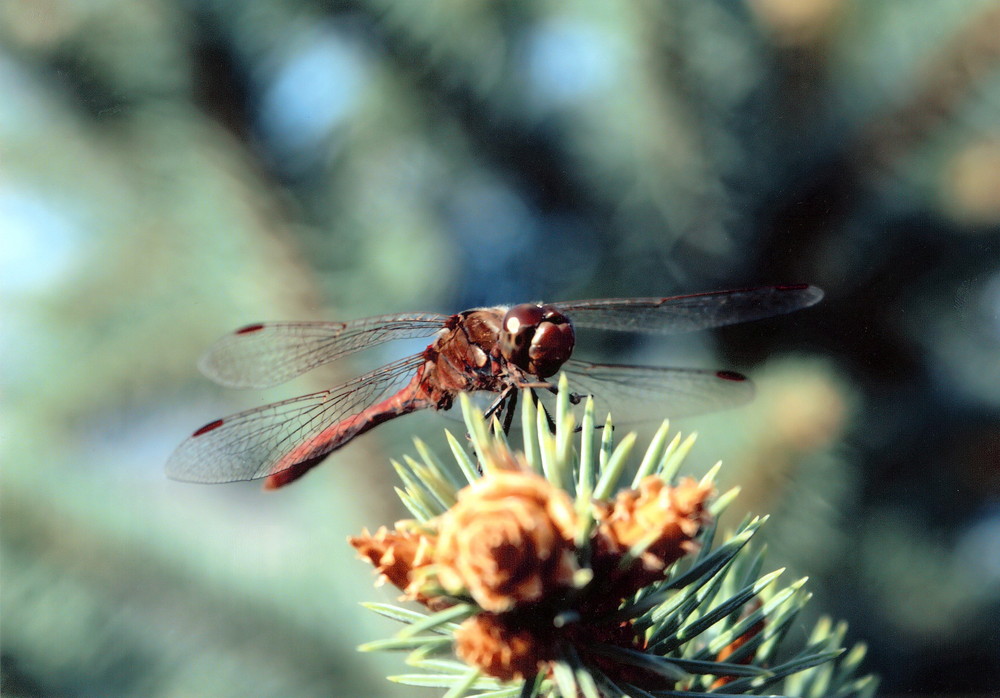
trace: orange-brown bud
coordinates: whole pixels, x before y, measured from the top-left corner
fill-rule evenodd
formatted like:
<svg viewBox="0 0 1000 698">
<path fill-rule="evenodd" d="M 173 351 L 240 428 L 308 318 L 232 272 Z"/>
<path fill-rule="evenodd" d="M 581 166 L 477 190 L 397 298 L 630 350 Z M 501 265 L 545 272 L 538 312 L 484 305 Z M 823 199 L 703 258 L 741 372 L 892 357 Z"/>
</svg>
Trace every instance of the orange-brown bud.
<svg viewBox="0 0 1000 698">
<path fill-rule="evenodd" d="M 502 470 L 495 470 L 459 493 L 457 503 L 438 520 L 439 534 L 433 560 L 438 581 L 451 593 L 468 593 L 484 611 L 506 612 L 516 605 L 538 601 L 555 590 L 569 585 L 577 568 L 573 542 L 576 520 L 572 502 L 568 494 L 533 472 Z"/>
<path fill-rule="evenodd" d="M 383 526 L 372 536 L 365 528 L 360 536 L 348 538 L 349 542 L 361 555 L 372 563 L 380 574 L 380 583 L 387 580 L 403 591 L 407 592 L 407 596 L 424 603 L 429 601 L 414 586 L 414 571 L 430 564 L 433 539 L 421 529 L 415 521 L 398 521 L 392 531 Z"/>
<path fill-rule="evenodd" d="M 620 491 L 612 504 L 598 503 L 595 516 L 599 524 L 597 531 L 597 549 L 601 555 L 621 556 L 638 544 L 642 549 L 638 564 L 624 571 L 629 578 L 622 592 L 624 596 L 660 578 L 672 563 L 698 548 L 694 539 L 710 517 L 704 506 L 715 489 L 710 485 L 703 485 L 690 478 L 683 479 L 677 487 L 671 487 L 659 476 L 649 476 L 642 480 L 637 490 Z"/>
<path fill-rule="evenodd" d="M 482 613 L 464 621 L 455 633 L 455 651 L 457 656 L 469 665 L 477 667 L 487 674 L 505 681 L 529 678 L 538 672 L 540 663 L 552 658 L 551 645 L 540 638 L 537 632 L 525 629 L 513 629 L 506 624 L 502 617 L 489 613 Z"/>
</svg>

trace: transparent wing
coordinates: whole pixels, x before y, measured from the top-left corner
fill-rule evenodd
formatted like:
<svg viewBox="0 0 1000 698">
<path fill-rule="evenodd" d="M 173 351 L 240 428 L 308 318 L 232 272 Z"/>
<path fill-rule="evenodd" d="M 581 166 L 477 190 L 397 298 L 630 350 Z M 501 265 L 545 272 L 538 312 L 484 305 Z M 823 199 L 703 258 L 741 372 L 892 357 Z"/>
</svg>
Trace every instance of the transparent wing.
<svg viewBox="0 0 1000 698">
<path fill-rule="evenodd" d="M 353 416 L 398 392 L 424 362 L 422 355 L 415 355 L 380 368 L 335 388 L 255 408 L 206 424 L 180 445 L 167 462 L 166 471 L 171 478 L 190 482 L 217 483 L 260 478 L 293 465 L 304 458 L 288 459 L 289 454 L 308 451 L 309 456 L 315 458 L 336 450 L 356 435 L 351 429 Z"/>
<path fill-rule="evenodd" d="M 746 404 L 754 397 L 754 387 L 750 380 L 736 372 L 677 368 L 600 364 L 569 360 L 562 368 L 572 392 L 582 396 L 593 395 L 600 420 L 609 410 L 616 423 L 625 424 L 698 415 Z M 545 403 L 549 401 L 545 391 L 538 391 Z"/>
<path fill-rule="evenodd" d="M 604 299 L 555 303 L 554 305 L 566 314 L 575 326 L 609 330 L 661 333 L 680 333 L 755 320 L 782 314 L 813 305 L 823 297 L 822 289 L 808 285 L 786 285 L 658 298 Z"/>
<path fill-rule="evenodd" d="M 429 313 L 378 316 L 346 322 L 273 322 L 248 325 L 218 340 L 201 358 L 198 366 L 206 376 L 225 386 L 264 388 L 279 384 L 347 354 L 391 340 L 429 336 L 441 329 L 449 316 Z"/>
</svg>

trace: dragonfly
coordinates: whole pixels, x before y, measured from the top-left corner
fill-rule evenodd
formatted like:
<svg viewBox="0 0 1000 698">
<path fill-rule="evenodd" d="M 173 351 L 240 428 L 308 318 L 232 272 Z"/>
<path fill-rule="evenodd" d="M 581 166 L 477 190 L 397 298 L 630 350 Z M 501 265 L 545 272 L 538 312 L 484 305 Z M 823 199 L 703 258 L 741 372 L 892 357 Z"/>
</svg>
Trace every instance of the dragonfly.
<svg viewBox="0 0 1000 698">
<path fill-rule="evenodd" d="M 648 413 L 650 404 L 665 404 L 669 417 L 688 416 L 740 405 L 752 399 L 753 386 L 744 375 L 731 371 L 589 363 L 572 357 L 576 344 L 576 328 L 660 334 L 682 333 L 771 317 L 811 306 L 824 295 L 815 285 L 794 284 L 664 297 L 590 300 L 476 308 L 455 314 L 413 313 L 377 316 L 344 322 L 315 321 L 254 323 L 236 330 L 213 344 L 198 363 L 202 372 L 217 383 L 236 388 L 263 388 L 277 385 L 350 354 L 393 340 L 435 336 L 423 351 L 378 368 L 333 388 L 261 406 L 206 423 L 180 444 L 166 465 L 167 476 L 187 482 L 216 483 L 265 478 L 264 489 L 276 489 L 295 481 L 353 439 L 391 419 L 423 409 L 450 410 L 460 392 L 489 394 L 496 397 L 486 414 L 504 413 L 504 429 L 509 428 L 519 389 L 548 394 L 558 391 L 552 377 L 561 372 L 566 376 L 574 405 L 589 395 L 612 407 Z"/>
</svg>

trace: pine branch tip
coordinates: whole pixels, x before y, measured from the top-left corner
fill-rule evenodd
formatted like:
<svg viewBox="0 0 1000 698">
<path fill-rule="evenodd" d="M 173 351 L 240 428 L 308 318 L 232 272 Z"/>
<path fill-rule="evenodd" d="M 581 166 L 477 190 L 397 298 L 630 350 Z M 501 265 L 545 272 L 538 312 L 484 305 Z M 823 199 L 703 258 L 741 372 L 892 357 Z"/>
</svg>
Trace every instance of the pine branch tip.
<svg viewBox="0 0 1000 698">
<path fill-rule="evenodd" d="M 722 461 L 720 460 L 702 477 L 699 484 L 704 487 L 714 485 L 714 482 L 722 466 Z"/>
<path fill-rule="evenodd" d="M 589 395 L 579 433 L 564 375 L 560 375 L 553 434 L 543 412 L 523 396 L 524 449 L 516 451 L 503 435 L 498 417 L 486 421 L 464 393 L 459 399 L 469 439 L 444 431 L 460 476 L 436 457 L 421 437 L 412 440 L 421 458 L 389 459 L 403 486 L 393 487 L 414 518 L 368 535 L 368 548 L 352 543 L 386 580 L 403 590 L 407 599 L 423 604 L 425 613 L 364 601 L 361 606 L 404 625 L 391 639 L 362 644 L 358 651 L 404 651 L 407 664 L 422 672 L 388 677 L 396 683 L 447 689 L 446 697 L 473 695 L 569 695 L 594 698 L 610 687 L 637 686 L 628 695 L 738 694 L 782 686 L 795 695 L 794 681 L 827 681 L 831 696 L 861 696 L 860 687 L 871 684 L 854 674 L 866 654 L 864 645 L 844 646 L 845 625 L 822 620 L 797 656 L 783 650 L 787 628 L 810 598 L 807 575 L 778 588 L 785 566 L 761 575 L 765 546 L 750 541 L 770 515 L 749 516 L 728 535 L 716 528 L 719 514 L 741 493 L 738 485 L 712 497 L 723 463 L 717 460 L 700 479 L 676 477 L 699 434 L 672 433 L 666 418 L 645 448 L 636 451 L 639 435 L 633 430 L 616 440 L 611 413 L 606 416 L 604 433 L 593 427 L 593 400 Z M 507 529 L 532 539 L 518 568 L 531 571 L 523 585 L 500 585 L 489 556 Z M 475 565 L 458 560 L 464 550 L 482 557 Z M 655 528 L 661 519 L 671 522 L 669 537 Z M 470 485 L 458 496 L 462 474 Z M 774 657 L 794 657 L 776 665 Z M 451 647 L 456 658 L 444 658 Z"/>
</svg>

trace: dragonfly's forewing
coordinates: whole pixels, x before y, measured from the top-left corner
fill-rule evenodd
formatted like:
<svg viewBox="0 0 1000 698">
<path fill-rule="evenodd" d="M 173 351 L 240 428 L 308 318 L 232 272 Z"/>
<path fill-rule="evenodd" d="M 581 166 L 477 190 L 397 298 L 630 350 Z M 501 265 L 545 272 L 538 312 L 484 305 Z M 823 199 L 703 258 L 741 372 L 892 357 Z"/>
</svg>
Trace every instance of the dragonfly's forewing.
<svg viewBox="0 0 1000 698">
<path fill-rule="evenodd" d="M 390 340 L 430 336 L 441 329 L 448 316 L 430 313 L 418 313 L 372 317 L 348 322 L 273 322 L 248 325 L 218 340 L 200 359 L 199 368 L 211 379 L 225 386 L 264 388 L 279 384 L 343 356 Z"/>
<path fill-rule="evenodd" d="M 272 473 L 273 467 L 295 449 L 305 444 L 315 444 L 314 457 L 338 448 L 351 437 L 323 441 L 324 433 L 335 433 L 338 423 L 391 396 L 410 380 L 424 360 L 423 355 L 415 355 L 373 371 L 336 388 L 255 408 L 206 424 L 180 445 L 170 458 L 166 467 L 167 475 L 178 480 L 207 483 L 217 483 L 260 478 Z"/>
<path fill-rule="evenodd" d="M 572 392 L 584 397 L 592 394 L 600 420 L 610 411 L 616 423 L 625 424 L 698 415 L 741 405 L 751 401 L 755 388 L 750 380 L 738 373 L 727 371 L 601 364 L 570 360 L 562 368 Z M 538 391 L 546 402 L 545 391 Z"/>
<path fill-rule="evenodd" d="M 426 395 L 415 396 L 422 379 L 423 353 L 380 368 L 336 388 L 245 411 L 205 425 L 180 445 L 168 461 L 167 474 L 177 479 L 199 482 L 225 482 L 258 478 L 284 471 L 287 477 L 275 480 L 274 487 L 290 481 L 357 434 L 403 412 L 436 406 Z M 223 384 L 236 387 L 264 387 L 275 385 L 342 356 L 390 340 L 430 336 L 443 329 L 450 316 L 420 313 L 367 318 L 350 322 L 287 322 L 251 324 L 221 339 L 203 356 L 200 366 L 208 376 Z M 594 364 L 571 360 L 562 367 L 575 394 L 594 396 L 602 413 L 610 409 L 616 421 L 624 422 L 694 415 L 743 404 L 752 398 L 753 388 L 748 380 L 733 372 Z M 781 286 L 660 298 L 610 299 L 555 303 L 576 326 L 609 330 L 667 333 L 684 332 L 765 318 L 813 305 L 822 298 L 822 291 L 809 285 Z"/>
<path fill-rule="evenodd" d="M 553 304 L 567 315 L 576 327 L 609 330 L 660 333 L 681 333 L 761 319 L 790 312 L 813 305 L 824 296 L 819 288 L 808 285 L 786 285 L 658 298 L 604 299 L 558 303 Z"/>
</svg>

